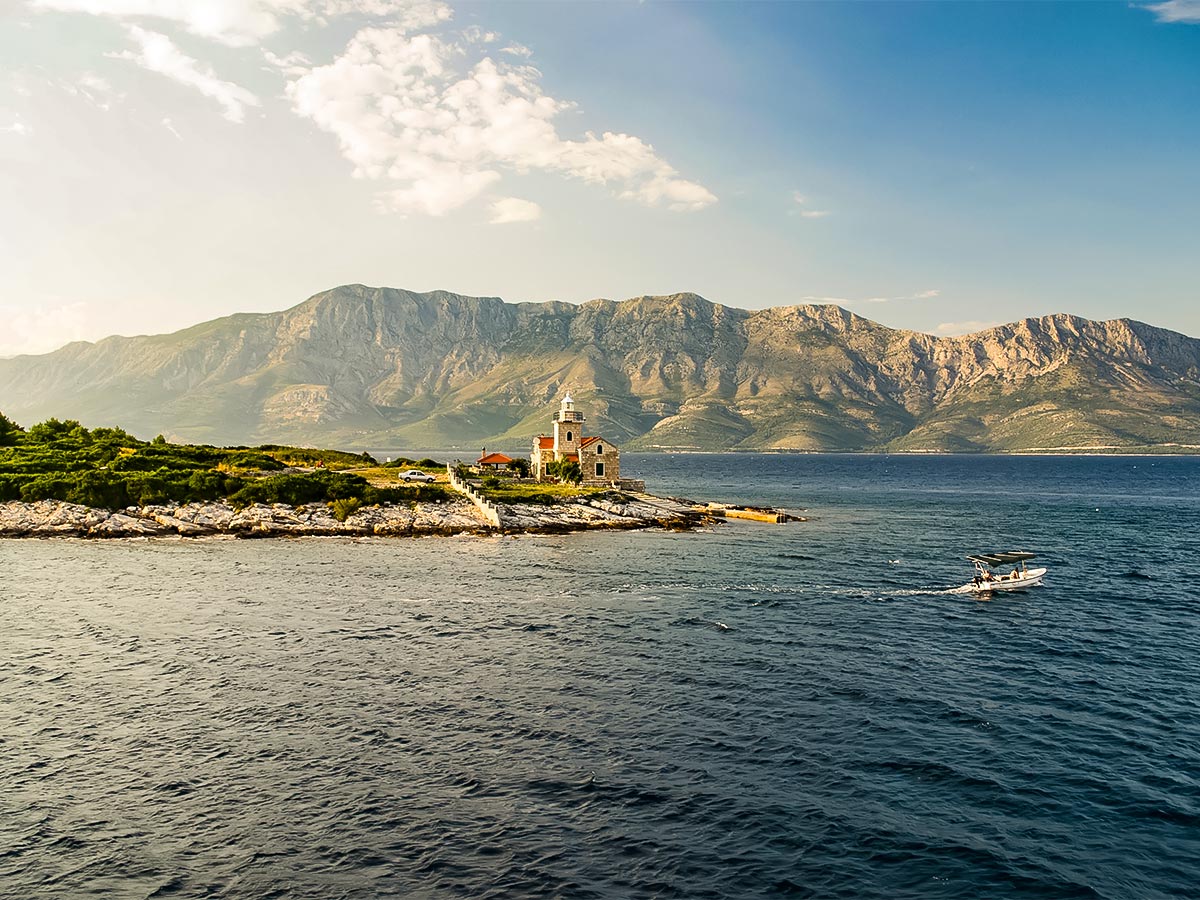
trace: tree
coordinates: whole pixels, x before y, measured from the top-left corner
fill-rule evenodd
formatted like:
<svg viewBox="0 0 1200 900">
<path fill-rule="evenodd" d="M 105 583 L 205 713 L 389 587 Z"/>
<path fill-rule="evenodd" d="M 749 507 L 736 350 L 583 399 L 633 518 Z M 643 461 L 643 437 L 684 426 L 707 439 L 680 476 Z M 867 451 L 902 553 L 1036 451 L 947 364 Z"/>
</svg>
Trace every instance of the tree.
<svg viewBox="0 0 1200 900">
<path fill-rule="evenodd" d="M 517 475 L 522 478 L 528 478 L 531 470 L 530 461 L 522 457 L 514 458 L 508 465 L 508 468 Z"/>
<path fill-rule="evenodd" d="M 56 418 L 52 418 L 32 426 L 28 432 L 29 439 L 37 443 L 47 444 L 52 443 L 72 435 L 78 436 L 80 432 L 86 435 L 86 429 L 82 429 L 80 423 L 76 420 L 61 421 Z"/>
<path fill-rule="evenodd" d="M 0 413 L 0 446 L 10 446 L 16 444 L 24 430 L 19 425 Z"/>
<path fill-rule="evenodd" d="M 582 471 L 578 462 L 564 459 L 553 461 L 547 464 L 547 474 L 557 478 L 559 482 L 565 484 L 569 483 L 578 484 L 582 481 Z"/>
</svg>

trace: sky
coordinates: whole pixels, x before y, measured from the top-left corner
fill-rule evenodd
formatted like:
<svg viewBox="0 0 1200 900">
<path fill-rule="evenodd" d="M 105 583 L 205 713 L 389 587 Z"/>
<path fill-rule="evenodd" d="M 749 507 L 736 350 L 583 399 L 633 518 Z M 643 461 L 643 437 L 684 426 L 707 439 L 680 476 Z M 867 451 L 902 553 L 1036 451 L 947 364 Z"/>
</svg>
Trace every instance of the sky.
<svg viewBox="0 0 1200 900">
<path fill-rule="evenodd" d="M 0 356 L 49 351 L 71 340 L 166 332 L 234 312 L 281 310 L 335 285 L 357 283 L 530 301 L 609 299 L 692 291 L 720 304 L 749 308 L 828 301 L 890 326 L 950 335 L 1030 316 L 1068 312 L 1096 319 L 1130 317 L 1200 337 L 1200 1 L 935 3 L 446 2 L 422 0 L 0 0 Z"/>
</svg>

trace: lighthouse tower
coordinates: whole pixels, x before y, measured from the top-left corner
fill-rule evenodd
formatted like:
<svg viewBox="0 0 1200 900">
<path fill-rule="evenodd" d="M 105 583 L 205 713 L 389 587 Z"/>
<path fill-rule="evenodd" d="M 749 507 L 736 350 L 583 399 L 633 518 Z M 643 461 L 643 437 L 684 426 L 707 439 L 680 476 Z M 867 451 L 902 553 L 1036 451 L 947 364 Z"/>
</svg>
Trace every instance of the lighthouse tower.
<svg viewBox="0 0 1200 900">
<path fill-rule="evenodd" d="M 560 458 L 566 454 L 578 454 L 583 436 L 582 432 L 585 419 L 583 414 L 575 409 L 575 404 L 569 392 L 562 399 L 559 411 L 554 414 L 553 421 L 553 445 L 555 458 Z"/>
</svg>

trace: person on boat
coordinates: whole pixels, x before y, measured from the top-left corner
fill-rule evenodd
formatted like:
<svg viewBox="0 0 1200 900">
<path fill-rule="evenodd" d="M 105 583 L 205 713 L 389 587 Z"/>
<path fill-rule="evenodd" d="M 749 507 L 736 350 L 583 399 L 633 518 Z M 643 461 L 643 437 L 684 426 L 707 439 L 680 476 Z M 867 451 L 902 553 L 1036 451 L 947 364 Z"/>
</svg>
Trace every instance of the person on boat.
<svg viewBox="0 0 1200 900">
<path fill-rule="evenodd" d="M 1011 580 L 1017 580 L 1019 576 L 1018 570 L 1015 567 L 1010 576 Z"/>
</svg>

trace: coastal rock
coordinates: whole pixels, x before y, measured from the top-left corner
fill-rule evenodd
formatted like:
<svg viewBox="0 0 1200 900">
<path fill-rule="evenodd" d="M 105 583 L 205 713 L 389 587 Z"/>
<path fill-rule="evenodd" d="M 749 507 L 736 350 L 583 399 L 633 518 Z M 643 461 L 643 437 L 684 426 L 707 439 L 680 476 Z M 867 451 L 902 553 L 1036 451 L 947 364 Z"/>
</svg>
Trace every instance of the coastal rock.
<svg viewBox="0 0 1200 900">
<path fill-rule="evenodd" d="M 95 509 L 59 501 L 46 500 L 29 503 L 11 502 L 0 504 L 0 534 L 18 535 L 81 535 L 101 524 L 111 515 L 108 511 Z"/>
<path fill-rule="evenodd" d="M 0 537 L 51 536 L 124 537 L 170 535 L 193 537 L 221 534 L 249 537 L 321 535 L 364 535 L 397 536 L 421 534 L 494 533 L 473 503 L 464 498 L 452 502 L 370 506 L 358 509 L 343 522 L 337 520 L 327 504 L 315 503 L 302 506 L 255 504 L 237 510 L 226 501 L 127 508 L 116 512 L 57 501 L 0 503 Z M 516 504 L 501 507 L 503 530 L 508 533 L 573 531 L 592 528 L 691 527 L 702 519 L 687 502 L 642 496 L 627 502 L 597 497 L 550 505 Z"/>
<path fill-rule="evenodd" d="M 501 516 L 505 532 L 545 532 L 568 531 L 596 528 L 694 527 L 705 519 L 689 502 L 644 496 L 627 502 L 596 498 L 550 505 L 530 504 L 510 504 L 501 507 Z"/>
<path fill-rule="evenodd" d="M 122 537 L 149 536 L 169 533 L 170 529 L 154 520 L 154 519 L 128 515 L 124 513 L 114 513 L 88 529 L 87 535 L 97 537 Z"/>
<path fill-rule="evenodd" d="M 374 534 L 382 536 L 401 536 L 411 534 L 416 515 L 414 510 L 406 506 L 374 506 L 360 509 L 348 517 L 344 525 L 365 534 Z"/>
<path fill-rule="evenodd" d="M 413 525 L 414 530 L 451 533 L 462 531 L 478 531 L 491 530 L 490 526 L 484 521 L 473 503 L 464 499 L 445 504 L 417 504 Z"/>
</svg>

